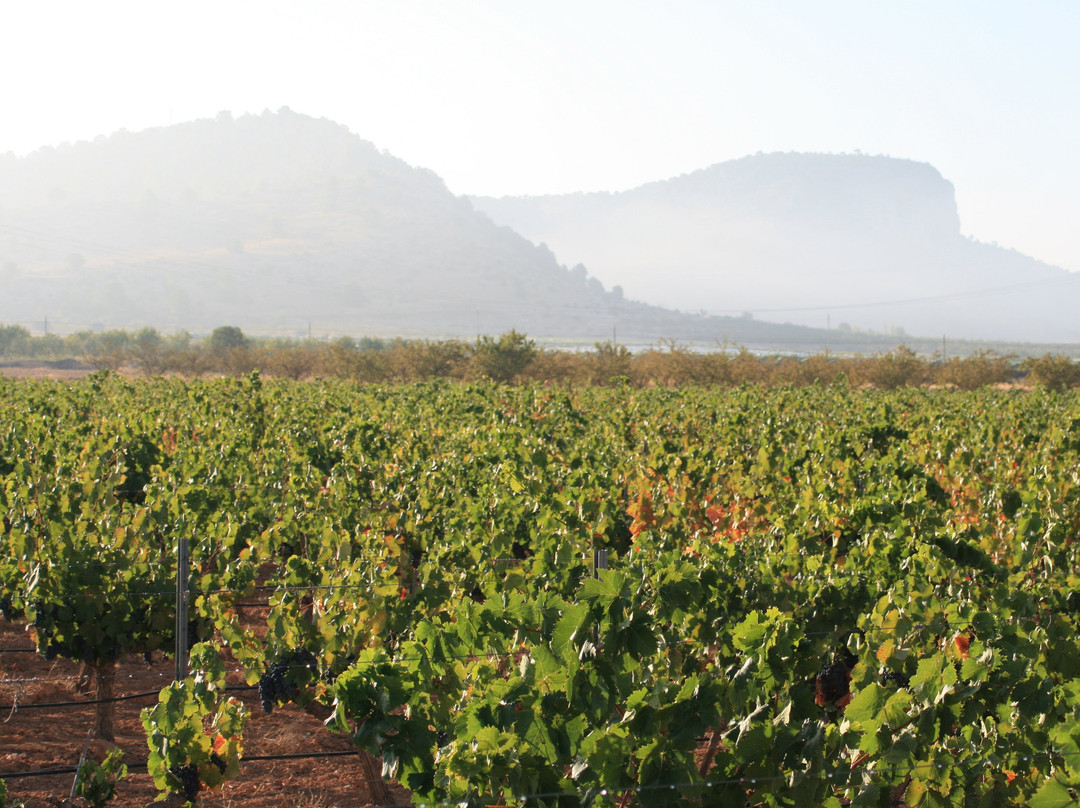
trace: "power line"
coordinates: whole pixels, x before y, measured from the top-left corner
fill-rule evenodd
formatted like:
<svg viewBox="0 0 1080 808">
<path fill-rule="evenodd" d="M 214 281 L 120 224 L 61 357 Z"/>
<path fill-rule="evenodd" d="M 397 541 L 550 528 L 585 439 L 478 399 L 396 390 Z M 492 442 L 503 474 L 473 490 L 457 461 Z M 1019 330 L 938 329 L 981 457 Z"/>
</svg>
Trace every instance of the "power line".
<svg viewBox="0 0 1080 808">
<path fill-rule="evenodd" d="M 867 302 L 771 308 L 750 308 L 709 310 L 710 314 L 732 315 L 747 311 L 754 313 L 778 313 L 827 311 L 837 309 L 853 309 L 915 304 L 919 303 L 967 300 L 1039 288 L 1044 288 L 1073 283 L 1080 281 L 1080 272 L 1069 273 L 1066 277 L 1017 283 L 1003 286 L 933 295 Z"/>
</svg>

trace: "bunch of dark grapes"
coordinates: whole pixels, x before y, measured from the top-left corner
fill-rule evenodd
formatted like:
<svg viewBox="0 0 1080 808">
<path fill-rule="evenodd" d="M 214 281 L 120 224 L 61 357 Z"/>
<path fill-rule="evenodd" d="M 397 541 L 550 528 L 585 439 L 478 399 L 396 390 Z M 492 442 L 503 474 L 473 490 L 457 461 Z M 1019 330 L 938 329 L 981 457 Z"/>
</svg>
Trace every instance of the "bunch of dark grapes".
<svg viewBox="0 0 1080 808">
<path fill-rule="evenodd" d="M 119 642 L 115 637 L 104 638 L 96 646 L 91 644 L 79 630 L 77 625 L 72 629 L 74 636 L 57 639 L 55 635 L 58 621 L 57 618 L 58 606 L 48 606 L 39 600 L 31 604 L 34 615 L 33 627 L 36 631 L 40 642 L 44 641 L 45 647 L 44 655 L 47 660 L 51 661 L 57 657 L 93 664 L 105 660 L 118 658 L 122 650 Z"/>
<path fill-rule="evenodd" d="M 844 708 L 852 699 L 850 688 L 851 672 L 858 660 L 856 656 L 846 647 L 842 647 L 835 655 L 832 663 L 823 667 L 816 677 L 815 682 L 815 703 L 819 706 L 833 706 Z"/>
<path fill-rule="evenodd" d="M 299 649 L 288 653 L 269 666 L 267 670 L 260 678 L 258 687 L 262 709 L 267 713 L 271 713 L 276 702 L 290 699 L 297 692 L 298 688 L 307 684 L 316 675 L 317 661 L 313 654 L 305 649 Z"/>
<path fill-rule="evenodd" d="M 891 682 L 895 682 L 899 688 L 907 688 L 910 683 L 910 677 L 902 673 L 890 671 L 883 671 L 880 676 L 880 681 L 883 686 Z"/>
<path fill-rule="evenodd" d="M 35 601 L 31 603 L 31 608 L 34 613 L 33 628 L 36 630 L 41 630 L 47 628 L 49 624 L 46 622 L 47 611 L 43 602 L 39 601 Z"/>
<path fill-rule="evenodd" d="M 815 681 L 815 703 L 820 706 L 831 705 L 841 707 L 845 706 L 850 700 L 850 688 L 849 683 L 851 676 L 850 670 L 843 663 L 836 663 L 825 666 L 818 674 Z"/>
<path fill-rule="evenodd" d="M 185 764 L 187 765 L 174 766 L 169 769 L 169 773 L 180 783 L 187 801 L 192 802 L 196 800 L 200 787 L 200 779 L 198 771 L 198 767 L 193 764 Z"/>
<path fill-rule="evenodd" d="M 0 597 L 0 615 L 7 621 L 12 621 L 16 618 L 16 613 L 13 607 L 11 599 L 7 597 Z"/>
<path fill-rule="evenodd" d="M 356 662 L 356 657 L 353 655 L 349 655 L 335 665 L 326 667 L 322 672 L 321 679 L 326 685 L 332 685 L 344 670 L 348 669 L 352 664 Z"/>
<path fill-rule="evenodd" d="M 83 637 L 78 636 L 68 641 L 50 641 L 47 646 L 44 655 L 47 661 L 51 661 L 59 656 L 66 659 L 88 663 L 94 663 L 103 659 L 113 659 L 118 657 L 120 653 L 119 645 L 115 642 L 104 644 L 97 650 Z"/>
</svg>

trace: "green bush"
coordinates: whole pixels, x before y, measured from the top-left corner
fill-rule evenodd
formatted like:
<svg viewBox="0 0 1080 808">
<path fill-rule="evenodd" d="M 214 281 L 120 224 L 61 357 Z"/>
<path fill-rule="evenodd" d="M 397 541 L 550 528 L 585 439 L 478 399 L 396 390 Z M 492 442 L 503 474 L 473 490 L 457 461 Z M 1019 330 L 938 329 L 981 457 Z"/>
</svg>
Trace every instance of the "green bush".
<svg viewBox="0 0 1080 808">
<path fill-rule="evenodd" d="M 1080 383 L 1080 367 L 1072 360 L 1066 356 L 1046 354 L 1039 358 L 1032 357 L 1027 359 L 1020 365 L 1020 369 L 1026 372 L 1037 385 L 1050 390 L 1061 391 L 1077 387 Z"/>
</svg>

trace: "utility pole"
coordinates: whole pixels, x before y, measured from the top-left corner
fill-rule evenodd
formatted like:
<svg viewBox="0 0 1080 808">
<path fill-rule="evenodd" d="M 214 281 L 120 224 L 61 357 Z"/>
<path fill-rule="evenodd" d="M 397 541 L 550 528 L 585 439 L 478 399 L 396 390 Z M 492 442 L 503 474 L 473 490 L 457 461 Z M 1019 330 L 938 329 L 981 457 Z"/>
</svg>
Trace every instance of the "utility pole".
<svg viewBox="0 0 1080 808">
<path fill-rule="evenodd" d="M 947 336 L 943 335 L 942 340 L 942 356 L 943 362 L 947 360 L 947 352 L 946 337 Z"/>
</svg>

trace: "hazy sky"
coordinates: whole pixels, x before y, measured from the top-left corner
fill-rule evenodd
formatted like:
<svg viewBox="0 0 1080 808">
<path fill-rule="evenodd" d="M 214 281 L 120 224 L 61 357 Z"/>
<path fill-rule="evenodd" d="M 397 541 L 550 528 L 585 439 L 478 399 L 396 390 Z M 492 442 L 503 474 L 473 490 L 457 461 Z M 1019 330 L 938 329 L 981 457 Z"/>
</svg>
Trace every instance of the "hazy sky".
<svg viewBox="0 0 1080 808">
<path fill-rule="evenodd" d="M 44 145 L 208 117 L 281 108 L 338 121 L 392 154 L 436 171 L 454 192 L 492 195 L 624 189 L 760 151 L 865 152 L 930 162 L 956 186 L 963 232 L 1080 271 L 1080 47 L 1080 2 L 968 0 L 839 1 L 619 0 L 377 0 L 188 0 L 181 2 L 55 0 L 6 4 L 0 15 L 0 151 L 24 154 Z"/>
</svg>

